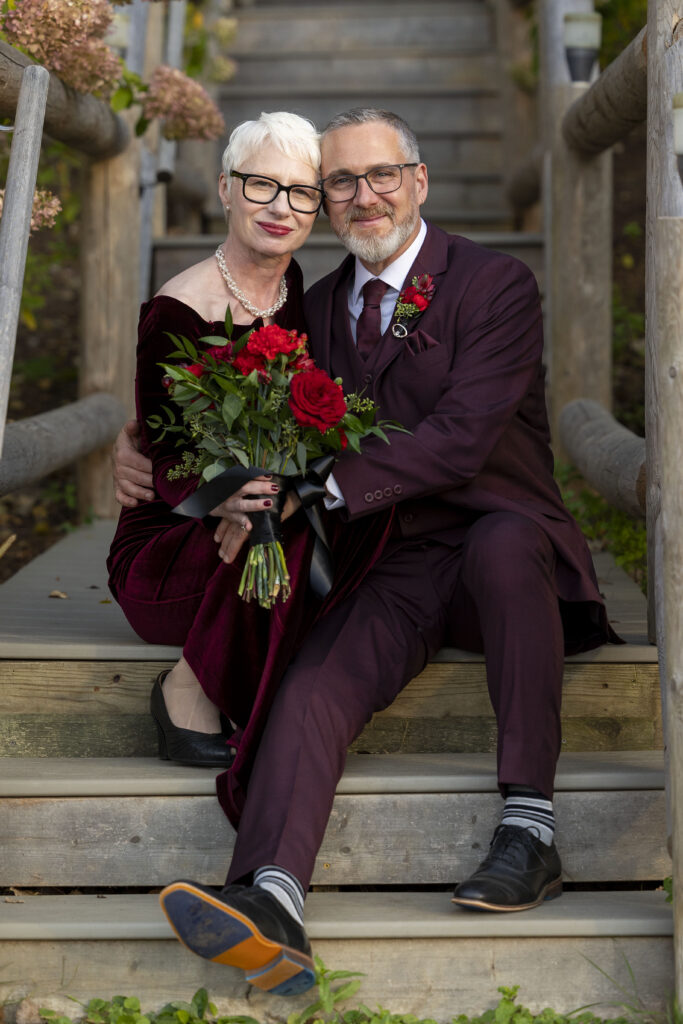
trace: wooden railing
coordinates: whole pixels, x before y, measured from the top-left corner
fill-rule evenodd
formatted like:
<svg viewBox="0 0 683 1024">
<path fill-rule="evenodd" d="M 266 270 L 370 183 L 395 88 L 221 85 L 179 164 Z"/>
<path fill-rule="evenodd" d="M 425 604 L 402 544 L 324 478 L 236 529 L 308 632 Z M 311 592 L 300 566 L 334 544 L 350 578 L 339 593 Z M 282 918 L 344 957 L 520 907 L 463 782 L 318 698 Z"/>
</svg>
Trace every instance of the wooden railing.
<svg viewBox="0 0 683 1024">
<path fill-rule="evenodd" d="M 650 630 L 658 648 L 667 761 L 667 791 L 674 884 L 675 980 L 679 1006 L 683 999 L 683 644 L 683 268 L 683 189 L 673 148 L 673 96 L 683 90 L 683 0 L 649 0 L 647 25 L 621 54 L 591 85 L 570 83 L 562 48 L 562 25 L 565 13 L 592 11 L 592 0 L 542 0 L 538 8 L 540 23 L 542 171 L 539 182 L 544 208 L 551 424 L 559 453 L 569 457 L 594 487 L 618 507 L 647 518 Z M 646 325 L 646 439 L 638 438 L 610 416 L 611 374 L 611 165 L 609 148 L 645 119 L 647 123 Z M 534 169 L 541 163 L 536 156 L 511 177 L 507 194 L 516 199 L 536 199 Z"/>
<path fill-rule="evenodd" d="M 79 460 L 79 503 L 81 514 L 115 515 L 108 454 L 109 447 L 126 416 L 132 414 L 136 331 L 139 302 L 148 296 L 154 215 L 157 180 L 168 181 L 173 172 L 174 146 L 160 143 L 157 125 L 143 142 L 134 138 L 132 112 L 116 116 L 107 103 L 64 86 L 61 81 L 8 45 L 0 41 L 0 117 L 16 118 L 0 237 L 0 495 L 30 483 L 74 461 Z M 48 135 L 84 155 L 80 254 L 81 283 L 79 401 L 31 419 L 5 425 L 8 396 L 29 231 L 31 205 L 43 127 Z M 135 0 L 128 12 L 131 20 L 127 65 L 144 76 L 163 59 L 176 67 L 181 63 L 185 0 L 170 5 L 165 54 L 162 50 L 165 13 L 162 6 Z"/>
</svg>

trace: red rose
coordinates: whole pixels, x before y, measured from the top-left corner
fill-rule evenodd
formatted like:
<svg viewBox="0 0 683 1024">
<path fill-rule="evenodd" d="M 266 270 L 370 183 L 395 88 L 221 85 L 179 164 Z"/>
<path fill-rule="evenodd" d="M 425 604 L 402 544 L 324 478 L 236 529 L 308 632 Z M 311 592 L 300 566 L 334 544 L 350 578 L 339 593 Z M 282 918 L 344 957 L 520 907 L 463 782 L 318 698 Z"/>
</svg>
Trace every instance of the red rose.
<svg viewBox="0 0 683 1024">
<path fill-rule="evenodd" d="M 252 332 L 245 348 L 252 354 L 259 354 L 268 360 L 275 360 L 279 354 L 287 354 L 302 347 L 307 339 L 303 336 L 299 337 L 295 331 L 287 331 L 277 325 L 272 324 Z"/>
<path fill-rule="evenodd" d="M 290 389 L 289 405 L 295 419 L 300 425 L 314 427 L 322 433 L 336 425 L 346 412 L 346 407 L 342 387 L 336 383 L 320 368 L 295 375 L 291 380 Z"/>
<path fill-rule="evenodd" d="M 339 429 L 339 436 L 341 444 L 341 449 L 344 450 L 348 447 L 348 439 L 346 433 L 343 429 Z"/>
<path fill-rule="evenodd" d="M 429 301 L 422 295 L 417 292 L 412 300 L 419 310 L 424 311 L 429 305 Z"/>
</svg>

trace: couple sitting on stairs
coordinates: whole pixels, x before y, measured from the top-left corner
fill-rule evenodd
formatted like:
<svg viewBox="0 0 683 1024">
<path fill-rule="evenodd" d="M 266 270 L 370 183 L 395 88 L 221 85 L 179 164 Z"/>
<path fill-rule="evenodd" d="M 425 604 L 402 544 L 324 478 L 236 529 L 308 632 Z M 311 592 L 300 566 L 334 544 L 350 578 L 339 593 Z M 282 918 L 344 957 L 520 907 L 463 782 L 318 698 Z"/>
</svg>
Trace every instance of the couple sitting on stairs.
<svg viewBox="0 0 683 1024">
<path fill-rule="evenodd" d="M 218 798 L 238 832 L 225 888 L 218 891 L 185 879 L 166 886 L 161 903 L 179 939 L 201 957 L 243 968 L 252 984 L 279 994 L 299 993 L 314 983 L 313 962 L 303 923 L 304 899 L 350 743 L 446 643 L 485 654 L 488 685 L 498 725 L 497 769 L 504 810 L 486 858 L 471 877 L 457 885 L 452 901 L 461 907 L 505 912 L 530 908 L 561 893 L 561 865 L 554 842 L 553 785 L 559 749 L 563 656 L 617 640 L 607 621 L 587 547 L 553 480 L 544 392 L 541 309 L 535 280 L 525 264 L 427 224 L 419 214 L 428 192 L 428 174 L 411 127 L 391 112 L 360 108 L 336 116 L 319 137 L 311 123 L 289 113 L 266 114 L 235 129 L 226 148 L 218 188 L 228 219 L 227 237 L 218 254 L 173 277 L 141 310 L 138 347 L 137 420 L 126 425 L 114 448 L 117 497 L 124 507 L 109 559 L 111 589 L 135 630 L 149 642 L 183 645 L 181 661 L 153 684 L 152 709 L 159 731 L 161 755 L 183 763 L 219 766 Z M 248 482 L 204 519 L 182 518 L 171 511 L 198 483 L 166 477 L 179 455 L 168 442 L 153 443 L 148 421 L 167 399 L 159 364 L 169 353 L 168 330 L 195 340 L 222 331 L 227 302 L 236 324 L 306 329 L 316 364 L 376 401 L 382 417 L 397 420 L 411 432 L 393 434 L 390 446 L 372 437 L 360 455 L 347 450 L 336 461 L 324 501 L 337 565 L 333 589 L 323 604 L 295 580 L 291 599 L 272 613 L 241 601 L 235 593 L 251 523 L 248 514 L 270 507 L 278 488 L 267 475 Z M 350 255 L 303 296 L 301 272 L 290 254 L 304 243 L 321 205 Z M 300 581 L 310 550 L 307 521 L 290 491 L 283 509 L 285 544 Z M 410 318 L 396 317 L 401 290 L 423 274 L 434 284 Z"/>
</svg>

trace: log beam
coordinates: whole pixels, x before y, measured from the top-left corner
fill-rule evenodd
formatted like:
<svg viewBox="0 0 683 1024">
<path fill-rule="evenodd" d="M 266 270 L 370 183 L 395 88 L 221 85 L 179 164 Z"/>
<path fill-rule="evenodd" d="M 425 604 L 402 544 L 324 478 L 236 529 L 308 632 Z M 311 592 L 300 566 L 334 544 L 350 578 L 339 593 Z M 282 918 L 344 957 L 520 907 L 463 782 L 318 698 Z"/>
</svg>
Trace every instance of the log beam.
<svg viewBox="0 0 683 1024">
<path fill-rule="evenodd" d="M 6 429 L 3 457 L 0 461 L 0 496 L 36 482 L 45 476 L 67 465 L 94 450 L 112 442 L 126 417 L 122 402 L 107 394 L 93 394 L 87 398 L 40 415 L 9 424 Z"/>
<path fill-rule="evenodd" d="M 647 110 L 647 27 L 644 27 L 624 51 L 607 67 L 593 84 L 569 109 L 563 119 L 562 131 L 567 144 L 578 151 L 588 154 L 601 153 L 625 136 L 629 131 L 646 119 Z"/>
<path fill-rule="evenodd" d="M 611 414 L 597 402 L 587 399 L 580 399 L 570 403 L 562 410 L 559 421 L 561 444 L 571 462 L 579 471 L 588 484 L 600 493 L 611 505 L 639 518 L 645 517 L 646 490 L 645 441 L 617 422 Z"/>
<path fill-rule="evenodd" d="M 45 116 L 45 132 L 53 138 L 96 159 L 102 159 L 122 152 L 128 144 L 130 133 L 124 120 L 113 112 L 106 102 L 90 95 L 82 94 L 63 84 L 56 75 L 51 74 Z M 0 40 L 0 117 L 14 117 L 22 75 L 25 67 L 32 66 L 34 62 L 27 56 Z"/>
</svg>

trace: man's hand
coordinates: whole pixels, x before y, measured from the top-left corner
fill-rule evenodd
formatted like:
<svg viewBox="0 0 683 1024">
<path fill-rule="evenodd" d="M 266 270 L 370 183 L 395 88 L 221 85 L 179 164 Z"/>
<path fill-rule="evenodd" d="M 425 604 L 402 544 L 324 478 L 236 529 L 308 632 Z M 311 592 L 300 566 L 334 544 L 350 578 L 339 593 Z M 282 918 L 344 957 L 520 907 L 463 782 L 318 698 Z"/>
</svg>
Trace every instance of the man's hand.
<svg viewBox="0 0 683 1024">
<path fill-rule="evenodd" d="M 152 464 L 150 460 L 139 452 L 140 427 L 136 420 L 130 420 L 123 426 L 116 439 L 111 456 L 115 497 L 118 502 L 125 507 L 136 507 L 140 500 L 152 500 L 156 496 L 153 487 Z"/>
</svg>

